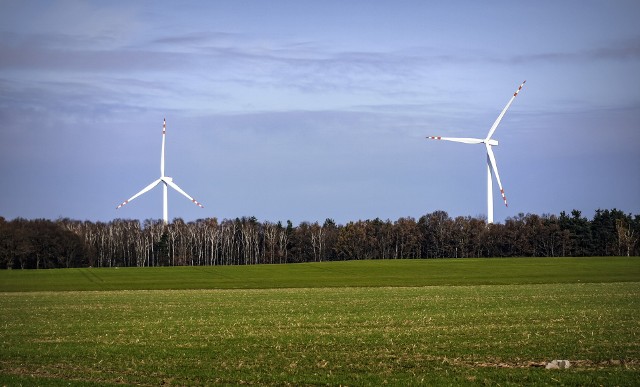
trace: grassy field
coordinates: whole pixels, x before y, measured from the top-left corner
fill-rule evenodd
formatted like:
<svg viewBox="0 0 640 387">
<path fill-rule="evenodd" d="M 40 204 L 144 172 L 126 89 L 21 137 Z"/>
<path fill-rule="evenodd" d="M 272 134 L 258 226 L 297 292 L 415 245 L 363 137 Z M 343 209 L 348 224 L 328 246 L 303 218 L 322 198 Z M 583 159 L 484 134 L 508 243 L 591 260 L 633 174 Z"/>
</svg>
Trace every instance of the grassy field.
<svg viewBox="0 0 640 387">
<path fill-rule="evenodd" d="M 270 266 L 146 269 L 97 269 L 0 272 L 0 385 L 212 385 L 384 385 L 640 385 L 640 258 L 592 258 L 588 259 L 531 259 L 372 261 Z M 544 370 L 545 361 L 568 358 L 574 366 L 567 370 Z"/>
<path fill-rule="evenodd" d="M 354 261 L 298 264 L 208 267 L 115 268 L 60 269 L 48 270 L 0 270 L 0 292 L 114 290 L 235 289 L 309 288 L 338 287 L 365 287 L 400 286 L 404 287 L 446 285 L 533 284 L 593 282 L 619 282 L 640 281 L 640 259 L 598 257 L 594 258 L 463 259 Z"/>
</svg>

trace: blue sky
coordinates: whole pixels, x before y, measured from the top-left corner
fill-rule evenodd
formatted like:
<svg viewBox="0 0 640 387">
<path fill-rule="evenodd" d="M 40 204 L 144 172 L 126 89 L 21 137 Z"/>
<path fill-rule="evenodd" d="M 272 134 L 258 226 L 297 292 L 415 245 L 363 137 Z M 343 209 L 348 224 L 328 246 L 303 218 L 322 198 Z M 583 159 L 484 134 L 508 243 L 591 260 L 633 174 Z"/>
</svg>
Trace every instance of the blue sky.
<svg viewBox="0 0 640 387">
<path fill-rule="evenodd" d="M 256 216 L 260 220 L 322 221 L 330 217 L 341 223 L 357 219 L 416 217 L 441 209 L 453 216 L 486 216 L 485 152 L 483 146 L 427 141 L 425 136 L 483 137 L 522 80 L 528 81 L 493 137 L 501 142 L 494 150 L 509 206 L 505 208 L 494 185 L 495 219 L 500 222 L 519 213 L 556 213 L 578 209 L 590 218 L 599 207 L 640 214 L 640 26 L 638 1 L 489 2 L 361 1 L 136 1 L 0 1 L 0 217 L 97 220 L 161 218 L 162 193 L 159 187 L 116 211 L 114 207 L 159 177 L 162 119 L 167 118 L 166 172 L 178 185 L 206 206 L 201 210 L 176 192 L 169 193 L 169 216 L 192 220 L 208 217 Z"/>
</svg>

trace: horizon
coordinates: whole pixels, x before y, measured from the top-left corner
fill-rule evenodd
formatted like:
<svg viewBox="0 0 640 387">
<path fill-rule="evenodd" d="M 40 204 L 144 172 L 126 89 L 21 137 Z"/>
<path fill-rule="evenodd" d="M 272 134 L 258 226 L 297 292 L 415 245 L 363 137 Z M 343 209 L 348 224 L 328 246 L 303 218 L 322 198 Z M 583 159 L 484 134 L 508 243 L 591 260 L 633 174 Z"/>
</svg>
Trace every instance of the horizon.
<svg viewBox="0 0 640 387">
<path fill-rule="evenodd" d="M 167 225 L 171 225 L 177 220 L 187 223 L 195 223 L 210 220 L 214 220 L 220 223 L 227 221 L 233 221 L 245 219 L 255 219 L 258 224 L 281 224 L 286 227 L 287 222 L 291 222 L 293 227 L 298 227 L 303 224 L 316 224 L 323 226 L 327 221 L 331 221 L 337 226 L 343 227 L 350 223 L 373 221 L 380 220 L 378 221 L 395 223 L 402 219 L 412 219 L 417 222 L 423 217 L 440 212 L 444 212 L 452 222 L 458 218 L 478 220 L 482 221 L 486 223 L 486 216 L 482 215 L 473 216 L 467 215 L 461 215 L 453 216 L 445 211 L 441 210 L 435 210 L 430 212 L 417 215 L 410 215 L 400 216 L 394 219 L 377 217 L 362 219 L 350 219 L 344 222 L 339 222 L 332 218 L 325 218 L 322 220 L 303 220 L 296 222 L 289 219 L 260 219 L 251 215 L 246 215 L 234 216 L 226 218 L 211 217 L 191 219 L 186 219 L 179 217 L 170 218 Z M 553 217 L 558 218 L 564 215 L 570 218 L 574 216 L 573 212 L 578 211 L 580 217 L 590 222 L 598 215 L 598 212 L 613 212 L 618 211 L 623 215 L 633 218 L 640 217 L 640 213 L 627 212 L 617 208 L 598 208 L 591 214 L 586 214 L 577 209 L 565 210 L 555 213 L 545 213 L 541 214 L 533 213 L 521 213 L 515 214 L 506 218 L 501 222 L 494 222 L 494 224 L 504 226 L 506 221 L 513 220 L 517 221 L 523 217 L 536 216 L 544 219 Z M 17 217 L 8 219 L 1 215 L 0 218 L 7 222 L 19 220 L 34 221 L 42 220 L 51 222 L 55 222 L 68 220 L 73 222 L 108 223 L 120 221 L 126 222 L 137 221 L 144 228 L 146 222 L 163 222 L 163 218 L 147 218 L 143 219 L 129 218 L 116 218 L 106 221 L 72 218 L 68 217 L 48 218 L 31 218 Z"/>
</svg>

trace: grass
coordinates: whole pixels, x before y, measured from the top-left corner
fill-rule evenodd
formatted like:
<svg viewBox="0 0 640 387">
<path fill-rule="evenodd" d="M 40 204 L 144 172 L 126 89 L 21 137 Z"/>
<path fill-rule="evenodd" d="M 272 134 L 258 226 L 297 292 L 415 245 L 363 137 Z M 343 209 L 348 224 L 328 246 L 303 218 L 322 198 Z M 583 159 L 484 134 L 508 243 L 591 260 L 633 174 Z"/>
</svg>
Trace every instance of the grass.
<svg viewBox="0 0 640 387">
<path fill-rule="evenodd" d="M 92 269 L 101 280 L 90 281 L 80 270 L 40 271 L 40 288 L 22 278 L 22 286 L 7 279 L 22 272 L 1 272 L 0 314 L 0 382 L 4 385 L 103 385 L 129 384 L 152 385 L 240 385 L 498 385 L 640 385 L 640 259 L 595 258 L 583 260 L 528 259 L 502 260 L 374 261 L 303 265 L 218 268 L 182 268 L 134 270 Z M 546 370 L 541 366 L 552 359 L 569 359 L 575 365 L 567 370 Z M 63 287 L 62 278 L 79 280 Z"/>
<path fill-rule="evenodd" d="M 0 270 L 0 292 L 49 291 L 200 289 L 302 288 L 407 286 L 511 284 L 536 283 L 615 282 L 639 281 L 640 277 L 640 260 L 632 258 L 596 257 L 592 258 L 463 259 L 354 261 L 299 264 L 205 267 L 103 268 L 36 270 Z"/>
</svg>

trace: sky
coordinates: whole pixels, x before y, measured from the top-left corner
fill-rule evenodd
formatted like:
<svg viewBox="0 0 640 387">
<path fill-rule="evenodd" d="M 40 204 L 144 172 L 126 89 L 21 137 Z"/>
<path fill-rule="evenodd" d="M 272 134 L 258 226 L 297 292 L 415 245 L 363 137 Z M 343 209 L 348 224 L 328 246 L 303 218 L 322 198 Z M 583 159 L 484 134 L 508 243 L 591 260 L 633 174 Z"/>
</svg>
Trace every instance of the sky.
<svg viewBox="0 0 640 387">
<path fill-rule="evenodd" d="M 0 1 L 0 215 L 6 219 L 63 218 L 94 221 L 162 218 L 162 190 L 159 186 L 116 211 L 116 206 L 159 177 L 162 122 L 166 118 L 166 175 L 206 207 L 199 208 L 175 191 L 169 191 L 169 218 L 195 219 L 254 216 L 261 221 L 323 222 L 328 217 L 341 224 L 362 219 L 414 217 L 441 210 L 452 216 L 487 217 L 485 146 L 426 140 L 427 136 L 470 137 L 483 138 L 519 85 L 527 81 L 493 136 L 500 144 L 493 148 L 509 207 L 503 205 L 494 181 L 494 215 L 497 223 L 521 213 L 552 214 L 578 209 L 590 219 L 598 208 L 640 213 L 640 1 L 450 1 L 231 1 Z"/>
</svg>

